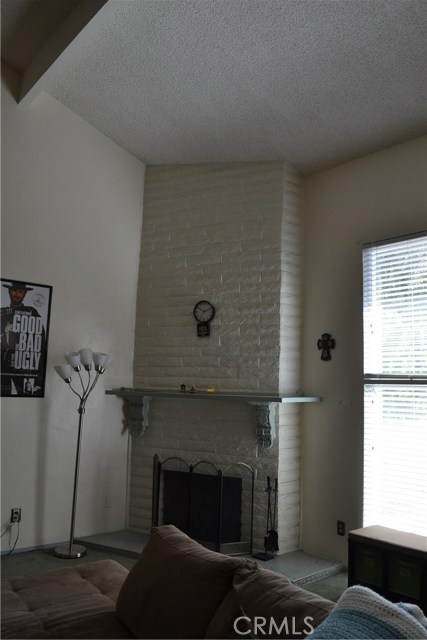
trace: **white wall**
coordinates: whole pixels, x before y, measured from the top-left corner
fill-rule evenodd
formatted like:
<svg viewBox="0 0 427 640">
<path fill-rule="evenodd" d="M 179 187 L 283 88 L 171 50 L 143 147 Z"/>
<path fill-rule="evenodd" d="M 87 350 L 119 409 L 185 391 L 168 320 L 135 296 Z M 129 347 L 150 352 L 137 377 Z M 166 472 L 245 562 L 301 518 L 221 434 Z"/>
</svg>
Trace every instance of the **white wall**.
<svg viewBox="0 0 427 640">
<path fill-rule="evenodd" d="M 362 376 L 362 283 L 361 252 L 363 243 L 427 229 L 426 194 L 426 138 L 420 138 L 309 177 L 305 182 L 306 191 L 304 263 L 305 267 L 305 291 L 303 345 L 303 388 L 324 397 L 323 403 L 306 407 L 304 415 L 302 459 L 303 463 L 303 513 L 302 546 L 305 551 L 347 562 L 347 539 L 336 536 L 336 520 L 344 520 L 349 531 L 362 525 L 363 399 Z M 330 362 L 322 362 L 317 347 L 317 340 L 323 332 L 329 332 L 337 341 Z"/>
<path fill-rule="evenodd" d="M 6 84 L 15 85 L 18 79 L 6 66 L 2 86 L 2 192 L 2 277 L 20 279 L 53 286 L 45 399 L 2 398 L 2 531 L 8 523 L 12 506 L 23 508 L 18 549 L 68 540 L 78 415 L 76 398 L 53 371 L 53 364 L 63 362 L 62 354 L 85 346 L 115 355 L 114 364 L 101 379 L 88 402 L 83 436 L 76 534 L 82 535 L 124 528 L 125 523 L 128 438 L 122 430 L 122 402 L 118 399 L 104 394 L 105 388 L 132 384 L 135 313 L 142 216 L 144 165 L 46 94 L 41 94 L 27 109 L 17 106 Z M 6 534 L 2 539 L 2 549 L 8 549 L 10 540 Z"/>
</svg>

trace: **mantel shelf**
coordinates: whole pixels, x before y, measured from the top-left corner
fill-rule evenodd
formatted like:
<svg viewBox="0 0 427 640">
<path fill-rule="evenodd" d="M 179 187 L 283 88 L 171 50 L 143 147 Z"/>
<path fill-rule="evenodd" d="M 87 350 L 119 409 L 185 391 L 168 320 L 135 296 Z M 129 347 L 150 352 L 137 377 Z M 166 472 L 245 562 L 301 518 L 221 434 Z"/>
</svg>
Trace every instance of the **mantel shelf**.
<svg viewBox="0 0 427 640">
<path fill-rule="evenodd" d="M 291 394 L 248 392 L 241 391 L 231 392 L 227 392 L 213 391 L 215 392 L 199 391 L 193 392 L 189 391 L 183 392 L 174 390 L 162 389 L 146 389 L 121 387 L 117 389 L 106 390 L 106 394 L 117 395 L 126 399 L 133 399 L 142 398 L 147 396 L 156 397 L 167 397 L 183 399 L 207 399 L 211 400 L 215 399 L 244 400 L 248 402 L 271 403 L 296 403 L 319 402 L 322 398 L 313 396 L 307 396 L 300 394 Z"/>
<path fill-rule="evenodd" d="M 148 414 L 150 400 L 157 398 L 174 398 L 182 400 L 225 400 L 244 401 L 255 406 L 257 423 L 256 431 L 259 444 L 265 448 L 271 447 L 274 434 L 274 416 L 270 412 L 270 405 L 284 403 L 312 403 L 321 401 L 320 397 L 297 394 L 268 393 L 236 391 L 237 392 L 205 391 L 186 392 L 164 389 L 146 389 L 121 387 L 121 388 L 106 390 L 106 394 L 119 396 L 129 403 L 129 427 L 131 435 L 135 437 L 142 437 L 148 425 Z"/>
</svg>

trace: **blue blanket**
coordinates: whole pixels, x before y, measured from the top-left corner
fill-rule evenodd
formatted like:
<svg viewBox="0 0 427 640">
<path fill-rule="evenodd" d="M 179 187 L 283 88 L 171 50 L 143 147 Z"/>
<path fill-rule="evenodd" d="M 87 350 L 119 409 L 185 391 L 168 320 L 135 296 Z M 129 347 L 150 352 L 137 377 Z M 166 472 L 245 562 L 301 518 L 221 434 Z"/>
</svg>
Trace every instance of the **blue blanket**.
<svg viewBox="0 0 427 640">
<path fill-rule="evenodd" d="M 343 594 L 330 614 L 309 636 L 309 640 L 353 640 L 376 639 L 385 640 L 414 639 L 419 640 L 427 637 L 427 619 L 420 608 L 416 605 L 401 603 L 396 604 L 389 601 L 368 588 L 360 586 L 354 586 L 348 588 Z"/>
</svg>

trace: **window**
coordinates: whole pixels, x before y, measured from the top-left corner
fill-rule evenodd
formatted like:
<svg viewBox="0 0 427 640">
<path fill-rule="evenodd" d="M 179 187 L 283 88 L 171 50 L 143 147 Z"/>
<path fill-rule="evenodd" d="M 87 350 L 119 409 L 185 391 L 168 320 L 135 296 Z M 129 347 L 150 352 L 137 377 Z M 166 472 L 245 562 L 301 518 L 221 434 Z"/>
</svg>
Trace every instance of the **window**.
<svg viewBox="0 0 427 640">
<path fill-rule="evenodd" d="M 364 526 L 376 524 L 427 536 L 427 233 L 422 233 L 415 236 L 366 246 L 363 252 L 364 371 L 365 414 L 364 419 Z"/>
</svg>

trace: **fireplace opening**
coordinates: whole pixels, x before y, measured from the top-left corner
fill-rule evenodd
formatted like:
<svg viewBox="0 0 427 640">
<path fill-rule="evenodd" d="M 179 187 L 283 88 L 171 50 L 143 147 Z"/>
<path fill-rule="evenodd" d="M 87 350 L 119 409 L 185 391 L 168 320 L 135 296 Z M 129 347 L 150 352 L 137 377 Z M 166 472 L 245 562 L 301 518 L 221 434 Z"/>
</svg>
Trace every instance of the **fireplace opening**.
<svg viewBox="0 0 427 640">
<path fill-rule="evenodd" d="M 208 461 L 200 461 L 193 465 L 178 457 L 170 457 L 162 462 L 156 454 L 153 465 L 153 498 L 152 525 L 172 524 L 206 546 L 228 554 L 252 553 L 254 470 L 246 464 L 239 462 L 221 468 Z"/>
</svg>

